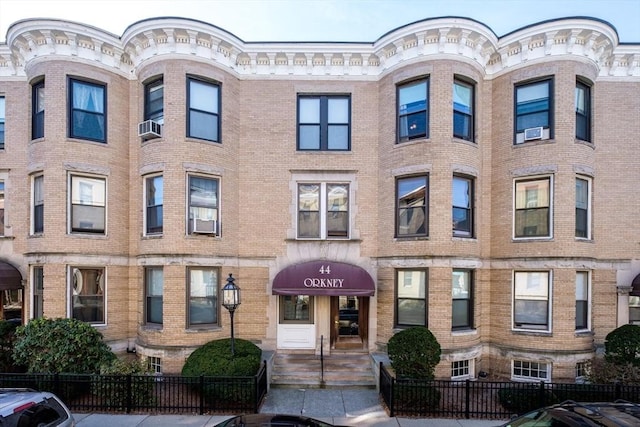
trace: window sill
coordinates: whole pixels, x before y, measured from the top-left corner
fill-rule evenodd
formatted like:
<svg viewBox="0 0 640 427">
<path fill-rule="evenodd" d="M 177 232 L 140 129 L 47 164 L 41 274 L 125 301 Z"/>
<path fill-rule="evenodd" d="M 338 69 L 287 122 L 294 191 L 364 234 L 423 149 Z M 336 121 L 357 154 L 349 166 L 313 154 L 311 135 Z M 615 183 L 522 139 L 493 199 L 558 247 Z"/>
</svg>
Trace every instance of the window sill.
<svg viewBox="0 0 640 427">
<path fill-rule="evenodd" d="M 404 141 L 397 141 L 395 142 L 394 147 L 401 147 L 418 144 L 421 143 L 429 142 L 431 138 L 427 137 L 420 137 L 422 138 L 417 138 Z"/>
<path fill-rule="evenodd" d="M 429 236 L 395 236 L 394 239 L 396 242 L 411 241 L 426 241 L 430 240 Z"/>
<path fill-rule="evenodd" d="M 592 149 L 595 149 L 595 146 L 593 142 L 582 140 L 576 138 L 575 141 L 576 144 L 583 145 L 588 147 Z"/>
<path fill-rule="evenodd" d="M 585 329 L 586 330 L 579 330 L 575 331 L 575 336 L 576 338 L 583 337 L 592 337 L 595 335 L 593 331 Z"/>
<path fill-rule="evenodd" d="M 13 236 L 0 235 L 0 240 L 13 240 L 16 238 Z"/>
<path fill-rule="evenodd" d="M 536 242 L 551 242 L 555 241 L 553 237 L 545 236 L 535 236 L 533 237 L 513 237 L 512 239 L 512 243 L 529 243 L 533 241 Z"/>
<path fill-rule="evenodd" d="M 141 236 L 143 240 L 148 240 L 159 239 L 163 237 L 163 234 L 161 233 L 157 234 L 153 234 L 145 235 Z"/>
<path fill-rule="evenodd" d="M 194 137 L 186 136 L 185 139 L 188 142 L 201 143 L 214 146 L 218 146 L 222 147 L 222 143 L 221 141 L 217 141 L 198 138 Z"/>
<path fill-rule="evenodd" d="M 531 336 L 544 337 L 552 337 L 553 335 L 551 331 L 536 330 L 518 329 L 512 329 L 511 332 L 515 335 Z"/>
<path fill-rule="evenodd" d="M 98 239 L 106 239 L 109 237 L 105 234 L 95 233 L 72 232 L 67 234 L 70 238 L 71 237 Z"/>
<path fill-rule="evenodd" d="M 141 328 L 143 332 L 162 332 L 163 330 L 163 325 L 159 324 L 142 324 Z"/>
<path fill-rule="evenodd" d="M 479 148 L 478 144 L 476 141 L 472 141 L 457 137 L 453 136 L 452 138 L 452 142 L 457 143 L 463 144 L 474 148 Z"/>
<path fill-rule="evenodd" d="M 593 239 L 589 238 L 582 238 L 576 237 L 575 240 L 576 242 L 591 243 L 595 243 L 595 241 Z"/>
<path fill-rule="evenodd" d="M 453 235 L 452 238 L 453 241 L 461 241 L 476 242 L 478 241 L 476 237 L 470 236 Z"/>
<path fill-rule="evenodd" d="M 285 239 L 285 242 L 329 242 L 344 243 L 348 243 L 361 242 L 361 239 L 339 238 L 291 238 L 289 239 Z"/>
<path fill-rule="evenodd" d="M 512 145 L 513 148 L 524 147 L 524 146 L 528 147 L 541 145 L 554 144 L 556 143 L 555 139 L 551 138 L 547 139 L 540 139 L 536 140 L 524 141 L 519 143 L 515 142 Z"/>
<path fill-rule="evenodd" d="M 452 336 L 464 336 L 477 335 L 477 329 L 471 328 L 467 329 L 460 329 L 452 330 L 451 333 Z"/>
<path fill-rule="evenodd" d="M 219 325 L 215 324 L 216 325 L 212 324 L 211 325 L 201 326 L 192 326 L 185 329 L 185 333 L 190 334 L 196 334 L 216 331 L 220 331 L 222 329 Z"/>
</svg>

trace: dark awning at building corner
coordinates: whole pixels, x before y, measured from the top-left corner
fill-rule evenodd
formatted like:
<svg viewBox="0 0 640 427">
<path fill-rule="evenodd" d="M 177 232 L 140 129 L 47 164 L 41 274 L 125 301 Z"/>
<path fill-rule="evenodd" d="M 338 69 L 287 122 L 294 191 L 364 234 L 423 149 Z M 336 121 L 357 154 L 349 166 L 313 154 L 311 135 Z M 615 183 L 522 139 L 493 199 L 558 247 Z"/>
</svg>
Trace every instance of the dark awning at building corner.
<svg viewBox="0 0 640 427">
<path fill-rule="evenodd" d="M 5 290 L 22 289 L 22 277 L 20 273 L 16 268 L 9 264 L 4 262 L 0 262 L 0 290 Z"/>
<path fill-rule="evenodd" d="M 640 297 L 640 274 L 638 274 L 633 280 L 631 285 L 632 287 L 630 294 L 630 296 L 636 296 Z"/>
<path fill-rule="evenodd" d="M 289 266 L 278 273 L 274 279 L 272 289 L 273 294 L 280 295 L 319 295 L 338 296 L 342 295 L 353 296 L 373 296 L 375 292 L 375 285 L 372 277 L 363 268 L 346 263 L 323 260 L 318 260 Z"/>
</svg>

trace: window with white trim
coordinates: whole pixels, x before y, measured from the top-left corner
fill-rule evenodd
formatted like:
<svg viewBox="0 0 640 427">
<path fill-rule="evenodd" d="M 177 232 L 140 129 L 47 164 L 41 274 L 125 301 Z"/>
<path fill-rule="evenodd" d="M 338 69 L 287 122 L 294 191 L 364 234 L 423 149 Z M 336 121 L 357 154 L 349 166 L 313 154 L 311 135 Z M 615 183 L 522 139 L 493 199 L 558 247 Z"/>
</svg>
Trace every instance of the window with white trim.
<svg viewBox="0 0 640 427">
<path fill-rule="evenodd" d="M 453 235 L 457 237 L 473 237 L 474 229 L 473 230 L 474 204 L 474 182 L 472 178 L 454 175 L 452 183 L 452 215 Z"/>
<path fill-rule="evenodd" d="M 0 236 L 4 236 L 5 234 L 5 185 L 4 181 L 0 180 Z"/>
<path fill-rule="evenodd" d="M 590 275 L 588 271 L 576 271 L 576 288 L 575 292 L 576 298 L 575 321 L 575 326 L 576 330 L 590 330 L 590 296 L 591 292 L 590 285 Z"/>
<path fill-rule="evenodd" d="M 473 274 L 472 270 L 454 269 L 452 273 L 452 330 L 466 329 L 470 329 L 474 327 L 473 310 Z"/>
<path fill-rule="evenodd" d="M 106 288 L 105 271 L 105 267 L 71 267 L 70 271 L 71 291 L 71 317 L 81 321 L 93 324 L 105 324 L 105 292 Z"/>
<path fill-rule="evenodd" d="M 44 281 L 43 266 L 32 266 L 32 285 L 33 301 L 32 318 L 35 319 L 42 318 L 44 311 L 44 302 L 43 295 Z"/>
<path fill-rule="evenodd" d="M 551 284 L 549 271 L 514 271 L 513 329 L 525 330 L 550 331 L 550 306 Z"/>
<path fill-rule="evenodd" d="M 155 175 L 153 176 L 149 176 L 144 179 L 145 187 L 145 235 L 163 234 L 163 175 Z"/>
<path fill-rule="evenodd" d="M 349 184 L 341 183 L 315 182 L 317 183 L 298 183 L 298 238 L 312 238 L 321 239 L 348 238 L 350 221 Z"/>
<path fill-rule="evenodd" d="M 6 113 L 5 102 L 5 98 L 4 96 L 0 96 L 0 150 L 4 150 L 5 146 L 5 123 Z"/>
<path fill-rule="evenodd" d="M 575 366 L 575 379 L 576 383 L 585 383 L 587 379 L 589 361 L 580 361 L 582 362 L 577 362 Z"/>
<path fill-rule="evenodd" d="M 188 267 L 189 286 L 188 325 L 189 328 L 212 326 L 217 325 L 219 320 L 219 307 L 218 300 L 219 278 L 220 273 L 218 268 L 210 267 Z"/>
<path fill-rule="evenodd" d="M 549 382 L 551 377 L 551 365 L 547 363 L 538 362 L 523 360 L 512 360 L 512 380 L 524 380 L 541 381 Z"/>
<path fill-rule="evenodd" d="M 187 229 L 189 234 L 196 234 L 219 235 L 219 212 L 218 206 L 219 196 L 219 180 L 209 177 L 194 175 L 188 175 L 188 198 L 188 225 Z"/>
<path fill-rule="evenodd" d="M 473 368 L 473 361 L 469 359 L 465 359 L 467 360 L 463 360 L 455 361 L 451 362 L 451 380 L 459 380 L 468 379 L 473 377 L 472 366 Z"/>
<path fill-rule="evenodd" d="M 551 225 L 552 211 L 552 194 L 551 190 L 552 184 L 552 178 L 550 176 L 521 179 L 515 180 L 514 191 L 514 238 L 529 238 L 552 237 L 552 229 Z"/>
<path fill-rule="evenodd" d="M 583 177 L 576 177 L 576 190 L 575 213 L 575 237 L 583 239 L 591 239 L 591 179 Z"/>
<path fill-rule="evenodd" d="M 70 204 L 70 231 L 73 233 L 88 233 L 105 234 L 106 212 L 106 179 L 93 176 L 70 174 L 71 197 Z"/>
<path fill-rule="evenodd" d="M 145 276 L 145 323 L 148 324 L 163 325 L 163 267 L 146 267 L 144 272 Z"/>
<path fill-rule="evenodd" d="M 44 229 L 44 176 L 41 174 L 32 176 L 32 221 L 31 225 L 32 233 L 35 234 L 43 233 Z"/>
<path fill-rule="evenodd" d="M 148 356 L 147 359 L 147 365 L 149 370 L 153 373 L 157 375 L 163 374 L 162 373 L 162 360 L 160 357 Z"/>
</svg>

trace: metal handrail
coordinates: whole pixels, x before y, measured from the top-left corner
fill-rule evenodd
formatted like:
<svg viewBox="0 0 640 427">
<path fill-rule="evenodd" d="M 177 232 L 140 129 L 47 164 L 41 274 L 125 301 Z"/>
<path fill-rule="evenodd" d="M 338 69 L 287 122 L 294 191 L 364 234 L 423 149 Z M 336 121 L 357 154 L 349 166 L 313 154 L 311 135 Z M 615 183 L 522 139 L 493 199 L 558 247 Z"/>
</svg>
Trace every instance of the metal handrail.
<svg viewBox="0 0 640 427">
<path fill-rule="evenodd" d="M 321 384 L 324 384 L 324 364 L 323 345 L 323 335 L 321 335 L 320 357 L 321 373 Z"/>
</svg>

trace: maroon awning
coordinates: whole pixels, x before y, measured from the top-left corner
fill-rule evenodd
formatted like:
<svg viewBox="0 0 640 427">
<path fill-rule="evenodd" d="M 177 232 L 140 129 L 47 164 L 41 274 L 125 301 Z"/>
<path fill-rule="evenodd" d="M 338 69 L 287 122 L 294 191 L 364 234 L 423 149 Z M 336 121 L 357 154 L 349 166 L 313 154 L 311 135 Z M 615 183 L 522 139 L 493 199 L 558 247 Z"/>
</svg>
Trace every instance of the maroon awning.
<svg viewBox="0 0 640 427">
<path fill-rule="evenodd" d="M 342 295 L 355 296 L 374 296 L 375 286 L 373 279 L 363 268 L 346 263 L 323 260 L 319 260 L 293 265 L 284 269 L 277 274 L 273 281 L 272 292 L 277 295 L 321 295 L 338 296 Z"/>
<path fill-rule="evenodd" d="M 9 264 L 4 262 L 0 262 L 0 290 L 5 290 L 22 289 L 22 277 L 20 272 L 16 268 Z"/>
<path fill-rule="evenodd" d="M 639 274 L 633 279 L 632 284 L 632 289 L 630 293 L 630 296 L 639 296 L 640 298 L 640 274 Z"/>
</svg>

